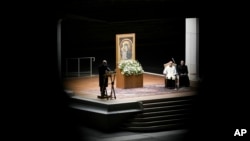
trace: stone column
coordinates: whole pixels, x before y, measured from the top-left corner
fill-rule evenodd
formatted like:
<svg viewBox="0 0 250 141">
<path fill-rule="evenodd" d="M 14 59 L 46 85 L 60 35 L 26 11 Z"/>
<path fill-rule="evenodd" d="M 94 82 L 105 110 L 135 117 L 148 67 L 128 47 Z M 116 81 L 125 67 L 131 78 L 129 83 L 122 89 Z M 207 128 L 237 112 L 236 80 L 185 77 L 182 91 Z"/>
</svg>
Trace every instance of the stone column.
<svg viewBox="0 0 250 141">
<path fill-rule="evenodd" d="M 199 19 L 195 18 L 186 18 L 186 27 L 185 48 L 185 60 L 187 67 L 188 65 L 189 75 L 190 81 L 198 81 L 199 79 Z"/>
</svg>

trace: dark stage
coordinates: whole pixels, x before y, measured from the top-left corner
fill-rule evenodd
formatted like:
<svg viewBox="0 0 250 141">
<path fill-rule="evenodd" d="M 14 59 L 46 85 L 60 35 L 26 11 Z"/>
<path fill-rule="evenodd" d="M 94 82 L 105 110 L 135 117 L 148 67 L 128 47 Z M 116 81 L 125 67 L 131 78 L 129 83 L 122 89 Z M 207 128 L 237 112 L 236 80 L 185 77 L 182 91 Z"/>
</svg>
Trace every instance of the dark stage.
<svg viewBox="0 0 250 141">
<path fill-rule="evenodd" d="M 197 85 L 195 82 L 191 82 L 191 86 L 177 89 L 177 90 L 165 88 L 164 79 L 165 79 L 163 75 L 147 73 L 143 73 L 143 87 L 139 88 L 129 88 L 127 89 L 117 88 L 114 83 L 116 98 L 100 99 L 97 97 L 100 93 L 98 83 L 98 75 L 80 77 L 64 78 L 64 89 L 71 97 L 70 107 L 76 110 L 78 120 L 84 124 L 104 131 L 112 131 L 120 129 L 133 131 L 146 132 L 179 129 L 185 127 L 190 114 L 194 96 L 196 95 Z M 107 90 L 109 96 L 112 88 L 111 87 L 109 83 Z"/>
</svg>

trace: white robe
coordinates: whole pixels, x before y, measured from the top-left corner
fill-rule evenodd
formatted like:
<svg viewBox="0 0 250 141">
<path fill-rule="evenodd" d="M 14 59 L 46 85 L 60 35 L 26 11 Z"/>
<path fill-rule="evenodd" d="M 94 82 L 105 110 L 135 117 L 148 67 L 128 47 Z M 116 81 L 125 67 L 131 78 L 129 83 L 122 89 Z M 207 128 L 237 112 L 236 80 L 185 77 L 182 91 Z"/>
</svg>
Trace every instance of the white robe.
<svg viewBox="0 0 250 141">
<path fill-rule="evenodd" d="M 166 77 L 166 79 L 170 79 L 175 80 L 176 78 L 177 72 L 175 66 L 169 67 L 171 66 L 166 66 L 163 71 L 163 75 L 164 73 Z"/>
<path fill-rule="evenodd" d="M 123 46 L 121 49 L 122 55 L 122 60 L 127 60 L 128 59 L 127 56 L 128 49 L 127 46 Z"/>
</svg>

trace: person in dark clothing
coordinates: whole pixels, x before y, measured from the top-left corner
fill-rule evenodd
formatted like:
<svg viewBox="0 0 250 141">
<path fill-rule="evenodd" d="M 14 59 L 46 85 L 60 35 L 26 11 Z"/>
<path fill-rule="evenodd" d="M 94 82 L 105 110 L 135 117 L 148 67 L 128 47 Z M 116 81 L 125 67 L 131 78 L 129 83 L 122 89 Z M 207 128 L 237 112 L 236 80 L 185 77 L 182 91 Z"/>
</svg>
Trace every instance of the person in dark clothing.
<svg viewBox="0 0 250 141">
<path fill-rule="evenodd" d="M 106 60 L 103 60 L 101 65 L 98 67 L 99 77 L 99 85 L 101 94 L 101 98 L 104 98 L 105 96 L 106 88 L 108 85 L 108 77 L 105 76 L 106 72 L 106 71 L 110 71 L 111 69 L 108 67 L 107 62 Z"/>
<path fill-rule="evenodd" d="M 187 64 L 186 66 L 184 60 L 181 60 L 180 63 L 180 65 L 178 65 L 177 70 L 179 77 L 179 87 L 189 87 L 190 85 L 190 83 L 188 73 L 188 69 Z"/>
</svg>

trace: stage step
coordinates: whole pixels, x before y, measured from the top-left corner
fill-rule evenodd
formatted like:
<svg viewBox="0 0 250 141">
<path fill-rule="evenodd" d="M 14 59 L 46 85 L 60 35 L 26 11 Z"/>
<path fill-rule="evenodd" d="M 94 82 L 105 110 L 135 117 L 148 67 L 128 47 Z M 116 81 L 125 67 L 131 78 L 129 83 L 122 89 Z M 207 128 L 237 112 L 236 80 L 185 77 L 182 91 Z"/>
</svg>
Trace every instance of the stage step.
<svg viewBox="0 0 250 141">
<path fill-rule="evenodd" d="M 188 123 L 192 116 L 192 107 L 194 100 L 194 96 L 187 96 L 185 97 L 179 97 L 163 99 L 158 99 L 152 100 L 142 101 L 143 106 L 143 110 L 139 113 L 135 115 L 130 117 L 122 126 L 122 129 L 132 131 L 137 131 L 141 132 L 154 131 L 171 130 L 185 128 L 187 127 Z"/>
</svg>

